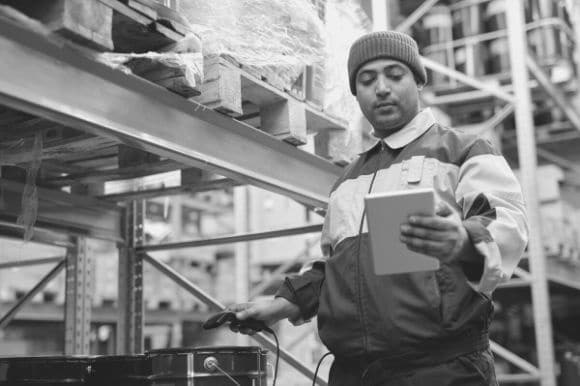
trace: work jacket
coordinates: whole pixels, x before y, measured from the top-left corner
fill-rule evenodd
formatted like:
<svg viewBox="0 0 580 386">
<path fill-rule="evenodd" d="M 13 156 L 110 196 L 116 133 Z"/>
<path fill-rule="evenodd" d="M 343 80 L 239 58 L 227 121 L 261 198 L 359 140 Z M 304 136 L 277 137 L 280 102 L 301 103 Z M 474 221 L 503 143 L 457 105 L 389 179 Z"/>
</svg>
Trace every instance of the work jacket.
<svg viewBox="0 0 580 386">
<path fill-rule="evenodd" d="M 325 259 L 314 263 L 309 270 L 286 279 L 276 294 L 298 305 L 305 320 L 317 315 L 319 334 L 323 342 L 335 356 L 344 358 L 413 357 L 412 353 L 427 354 L 467 338 L 485 336 L 492 313 L 491 292 L 501 283 L 509 279 L 522 255 L 527 242 L 527 223 L 520 185 L 505 160 L 488 140 L 444 127 L 436 122 L 429 108 L 421 112 L 401 130 L 379 141 L 350 164 L 332 189 L 323 228 L 321 243 Z M 389 275 L 375 275 L 364 211 L 364 196 L 370 193 L 434 187 L 437 203 L 444 202 L 460 215 L 476 252 L 473 256 L 461 256 L 460 262 L 442 263 L 439 270 Z"/>
</svg>

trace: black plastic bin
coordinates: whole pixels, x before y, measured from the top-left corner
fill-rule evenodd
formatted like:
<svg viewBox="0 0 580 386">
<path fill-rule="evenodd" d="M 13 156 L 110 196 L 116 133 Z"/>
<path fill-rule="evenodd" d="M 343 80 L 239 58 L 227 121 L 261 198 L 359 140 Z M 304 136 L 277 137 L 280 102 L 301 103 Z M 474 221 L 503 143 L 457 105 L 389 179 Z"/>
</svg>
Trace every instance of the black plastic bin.
<svg viewBox="0 0 580 386">
<path fill-rule="evenodd" d="M 29 386 L 33 385 L 54 386 L 82 386 L 87 385 L 87 381 L 89 377 L 91 361 L 90 357 L 71 357 L 62 356 L 58 357 L 24 357 L 0 358 L 0 386 Z"/>
<path fill-rule="evenodd" d="M 148 385 L 148 378 L 152 375 L 151 363 L 146 355 L 119 355 L 117 356 L 105 356 L 94 358 L 91 367 L 91 375 L 88 382 L 88 386 L 144 386 Z"/>
<path fill-rule="evenodd" d="M 150 386 L 230 386 L 235 383 L 228 377 L 232 378 L 242 386 L 267 386 L 267 351 L 255 346 L 220 346 L 222 347 L 185 348 L 158 350 L 151 351 L 147 353 L 151 361 L 153 373 L 150 379 Z M 217 364 L 218 368 L 212 367 L 211 363 Z"/>
</svg>

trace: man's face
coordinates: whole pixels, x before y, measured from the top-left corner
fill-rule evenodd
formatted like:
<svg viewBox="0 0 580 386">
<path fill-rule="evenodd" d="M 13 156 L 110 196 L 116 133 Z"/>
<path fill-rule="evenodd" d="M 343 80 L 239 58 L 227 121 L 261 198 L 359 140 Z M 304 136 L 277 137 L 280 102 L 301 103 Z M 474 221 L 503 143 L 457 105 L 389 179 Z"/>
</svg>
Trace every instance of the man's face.
<svg viewBox="0 0 580 386">
<path fill-rule="evenodd" d="M 376 59 L 365 64 L 357 71 L 356 82 L 357 99 L 363 113 L 372 125 L 376 136 L 383 138 L 397 131 L 415 117 L 419 110 L 419 89 L 412 72 L 404 63 L 393 59 Z"/>
</svg>

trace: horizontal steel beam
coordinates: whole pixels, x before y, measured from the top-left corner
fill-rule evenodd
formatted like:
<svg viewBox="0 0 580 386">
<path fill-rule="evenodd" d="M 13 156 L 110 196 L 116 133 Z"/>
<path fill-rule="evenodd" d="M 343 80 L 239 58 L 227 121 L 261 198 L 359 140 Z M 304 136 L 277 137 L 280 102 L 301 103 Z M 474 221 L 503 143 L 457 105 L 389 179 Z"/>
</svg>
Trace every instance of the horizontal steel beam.
<svg viewBox="0 0 580 386">
<path fill-rule="evenodd" d="M 65 186 L 77 183 L 85 183 L 85 184 L 102 182 L 137 178 L 142 177 L 178 170 L 182 168 L 181 164 L 171 160 L 162 160 L 162 161 L 135 166 L 115 169 L 98 170 L 80 173 L 74 173 L 66 176 L 47 179 L 45 183 L 55 186 Z"/>
<path fill-rule="evenodd" d="M 239 186 L 239 182 L 226 178 L 213 180 L 173 187 L 136 191 L 104 195 L 97 198 L 109 201 L 114 201 L 119 202 L 170 196 L 173 195 L 198 193 L 203 192 L 224 189 L 232 187 Z"/>
<path fill-rule="evenodd" d="M 123 73 L 82 55 L 66 45 L 52 43 L 48 37 L 37 34 L 8 20 L 0 19 L 0 50 L 2 57 L 0 64 L 0 104 L 98 135 L 112 138 L 124 143 L 176 161 L 190 167 L 196 167 L 276 192 L 314 206 L 325 207 L 331 187 L 342 172 L 341 168 L 321 158 L 296 148 L 252 127 L 179 96 L 137 77 Z"/>
<path fill-rule="evenodd" d="M 20 260 L 5 262 L 0 262 L 0 270 L 5 269 L 30 266 L 40 265 L 60 262 L 64 257 L 49 257 L 47 258 L 37 258 Z"/>
<path fill-rule="evenodd" d="M 42 278 L 33 288 L 20 299 L 17 302 L 5 315 L 0 318 L 0 330 L 4 329 L 10 322 L 19 310 L 48 284 L 52 280 L 65 268 L 66 263 L 65 259 L 61 259 L 61 261 Z"/>
<path fill-rule="evenodd" d="M 502 29 L 489 32 L 467 36 L 463 38 L 448 40 L 430 45 L 423 50 L 427 53 L 442 51 L 470 45 L 473 46 L 482 44 L 490 41 L 507 37 L 508 33 L 507 29 Z M 526 24 L 525 28 L 528 32 L 538 29 L 542 29 L 546 30 L 552 28 L 564 32 L 570 41 L 575 41 L 574 32 L 570 27 L 569 28 L 561 18 L 556 17 L 552 18 L 545 18 Z M 489 2 L 489 0 L 484 0 L 484 2 Z M 463 0 L 461 4 L 465 4 Z"/>
<path fill-rule="evenodd" d="M 38 227 L 36 223 L 32 237 L 29 241 L 43 244 L 67 248 L 73 245 L 70 241 L 69 235 L 62 232 L 56 232 Z M 14 223 L 13 221 L 4 221 L 0 220 L 0 236 L 8 238 L 17 239 L 21 241 L 23 237 L 24 231 L 22 226 Z"/>
<path fill-rule="evenodd" d="M 552 133 L 548 132 L 545 134 L 540 131 L 542 127 L 536 127 L 536 131 L 538 132 L 536 140 L 536 145 L 544 145 L 557 144 L 563 142 L 572 141 L 576 141 L 580 140 L 580 131 L 578 131 L 570 125 L 565 132 L 556 133 Z M 505 141 L 504 148 L 512 148 L 517 146 L 516 136 L 515 133 L 510 133 L 509 138 L 507 135 L 503 137 Z"/>
<path fill-rule="evenodd" d="M 194 240 L 185 242 L 169 243 L 165 244 L 140 246 L 136 247 L 137 252 L 149 252 L 165 250 L 170 250 L 186 248 L 199 247 L 213 245 L 218 245 L 259 240 L 296 235 L 310 233 L 319 232 L 323 229 L 321 224 L 300 227 L 284 229 L 272 231 L 242 234 L 219 237 L 211 239 Z"/>
<path fill-rule="evenodd" d="M 103 201 L 90 197 L 71 194 L 62 191 L 36 187 L 38 194 L 38 213 L 36 222 L 33 226 L 71 234 L 86 236 L 113 241 L 122 241 L 121 228 L 122 208 L 109 202 Z M 25 185 L 21 183 L 0 178 L 0 187 L 3 191 L 4 206 L 0 212 L 0 221 L 9 222 L 14 222 L 22 212 L 22 197 Z"/>
<path fill-rule="evenodd" d="M 144 254 L 143 259 L 161 272 L 205 304 L 219 310 L 225 310 L 225 305 L 212 297 L 172 268 L 166 264 L 161 262 L 149 255 Z M 279 349 L 280 358 L 285 361 L 294 368 L 305 376 L 311 381 L 314 376 L 313 371 L 307 367 L 290 353 L 282 348 Z M 263 333 L 259 333 L 250 336 L 268 349 L 275 353 L 277 347 L 276 342 Z M 317 375 L 317 384 L 327 386 L 327 382 Z"/>
<path fill-rule="evenodd" d="M 270 279 L 262 282 L 251 290 L 250 297 L 252 299 L 262 295 L 269 287 L 278 282 L 282 279 L 288 270 L 298 263 L 303 262 L 310 254 L 310 249 L 316 244 L 320 242 L 320 238 L 316 236 L 316 238 L 306 241 L 306 245 L 295 257 L 290 259 L 286 261 L 269 274 Z"/>
<path fill-rule="evenodd" d="M 483 91 L 508 102 L 513 103 L 515 99 L 513 95 L 502 90 L 499 86 L 487 84 L 477 79 L 455 70 L 451 69 L 444 65 L 422 56 L 422 61 L 425 66 L 433 71 L 437 72 L 470 86 Z"/>
<path fill-rule="evenodd" d="M 33 302 L 28 304 L 17 313 L 12 320 L 12 324 L 21 321 L 32 321 L 44 323 L 49 322 L 61 322 L 62 324 L 65 310 L 64 304 L 45 302 L 39 303 Z M 154 325 L 180 323 L 187 321 L 201 323 L 207 319 L 210 315 L 209 313 L 200 311 L 185 311 L 174 309 L 154 308 L 146 310 L 147 318 L 146 325 Z M 103 324 L 116 324 L 118 320 L 118 309 L 114 306 L 100 305 L 102 306 L 94 306 L 91 313 L 91 319 L 92 323 Z M 5 302 L 0 302 L 0 315 L 8 311 L 12 305 Z"/>
</svg>

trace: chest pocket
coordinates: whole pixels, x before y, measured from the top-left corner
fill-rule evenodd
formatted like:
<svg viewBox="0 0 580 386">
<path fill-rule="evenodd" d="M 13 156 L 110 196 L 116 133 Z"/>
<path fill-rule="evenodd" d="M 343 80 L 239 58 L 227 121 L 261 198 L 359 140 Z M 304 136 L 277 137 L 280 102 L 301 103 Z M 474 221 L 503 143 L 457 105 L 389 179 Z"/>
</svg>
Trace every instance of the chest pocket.
<svg viewBox="0 0 580 386">
<path fill-rule="evenodd" d="M 419 155 L 403 161 L 401 165 L 400 187 L 406 189 L 412 189 L 418 187 L 426 188 L 434 186 L 434 179 L 437 173 L 438 163 L 436 159 L 430 158 L 426 158 L 425 156 Z"/>
</svg>

